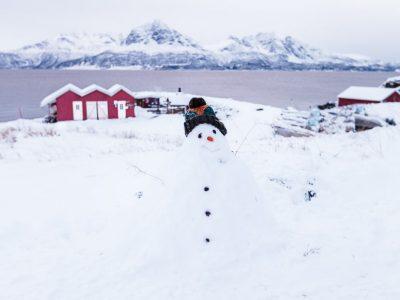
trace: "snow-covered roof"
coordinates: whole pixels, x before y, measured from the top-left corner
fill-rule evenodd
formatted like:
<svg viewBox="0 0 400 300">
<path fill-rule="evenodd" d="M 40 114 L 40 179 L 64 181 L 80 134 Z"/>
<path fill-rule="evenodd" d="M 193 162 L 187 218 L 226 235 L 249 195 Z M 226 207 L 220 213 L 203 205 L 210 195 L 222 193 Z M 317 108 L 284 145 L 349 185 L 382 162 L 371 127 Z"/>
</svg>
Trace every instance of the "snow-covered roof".
<svg viewBox="0 0 400 300">
<path fill-rule="evenodd" d="M 387 78 L 386 82 L 400 82 L 400 76 L 395 76 L 397 77 L 393 77 Z"/>
<path fill-rule="evenodd" d="M 379 87 L 366 87 L 356 86 L 352 86 L 347 89 L 338 95 L 338 98 L 342 98 L 360 100 L 364 100 L 380 102 L 384 100 L 391 95 L 396 92 L 397 92 L 396 89 L 385 88 Z"/>
<path fill-rule="evenodd" d="M 72 84 L 67 84 L 61 88 L 44 98 L 41 102 L 40 106 L 43 107 L 50 104 L 55 103 L 58 97 L 69 91 L 73 92 L 81 97 L 95 91 L 99 91 L 107 95 L 112 96 L 121 90 L 125 91 L 125 92 L 134 97 L 134 93 L 127 88 L 121 85 L 117 84 L 114 85 L 108 89 L 106 89 L 98 85 L 94 84 L 88 86 L 82 89 Z"/>
<path fill-rule="evenodd" d="M 381 85 L 381 87 L 390 88 L 396 88 L 400 93 L 400 76 L 395 76 L 397 77 L 391 77 L 386 79 Z"/>
</svg>

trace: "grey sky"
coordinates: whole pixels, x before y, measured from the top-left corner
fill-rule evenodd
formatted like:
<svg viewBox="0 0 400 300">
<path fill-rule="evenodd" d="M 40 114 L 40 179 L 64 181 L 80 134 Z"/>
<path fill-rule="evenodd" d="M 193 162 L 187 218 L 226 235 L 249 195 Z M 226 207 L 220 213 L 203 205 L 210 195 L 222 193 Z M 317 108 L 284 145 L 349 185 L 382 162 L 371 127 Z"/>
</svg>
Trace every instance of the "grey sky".
<svg viewBox="0 0 400 300">
<path fill-rule="evenodd" d="M 79 31 L 96 32 L 127 33 L 133 27 L 157 19 L 161 20 L 180 31 L 205 44 L 217 43 L 231 34 L 236 35 L 252 34 L 263 31 L 276 33 L 280 35 L 291 35 L 309 44 L 331 52 L 364 54 L 376 58 L 400 62 L 400 9 L 399 0 L 239 0 L 96 0 L 0 0 L 0 49 L 10 49 L 50 37 L 58 33 Z"/>
</svg>

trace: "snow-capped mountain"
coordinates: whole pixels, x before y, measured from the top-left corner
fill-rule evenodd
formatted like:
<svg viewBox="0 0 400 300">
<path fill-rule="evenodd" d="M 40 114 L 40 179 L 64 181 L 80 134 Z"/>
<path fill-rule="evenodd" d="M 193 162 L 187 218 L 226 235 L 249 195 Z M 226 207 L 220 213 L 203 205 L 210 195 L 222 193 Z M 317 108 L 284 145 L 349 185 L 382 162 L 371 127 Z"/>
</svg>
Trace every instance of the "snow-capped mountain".
<svg viewBox="0 0 400 300">
<path fill-rule="evenodd" d="M 116 47 L 120 42 L 120 37 L 104 34 L 71 33 L 73 34 L 61 34 L 51 39 L 46 40 L 30 45 L 25 46 L 17 50 L 17 53 L 23 55 L 30 55 L 40 54 L 46 52 L 46 53 L 65 54 L 68 58 L 87 54 L 94 54 L 108 49 L 112 47 Z"/>
<path fill-rule="evenodd" d="M 121 45 L 124 46 L 128 50 L 140 50 L 147 53 L 152 52 L 152 53 L 163 52 L 203 52 L 204 50 L 201 46 L 190 38 L 169 27 L 160 21 L 153 21 L 152 23 L 146 24 L 134 29 L 121 41 Z"/>
<path fill-rule="evenodd" d="M 229 56 L 234 58 L 242 56 L 261 55 L 271 61 L 279 61 L 283 60 L 291 62 L 297 62 L 312 61 L 318 58 L 322 54 L 319 50 L 306 46 L 295 40 L 291 37 L 286 37 L 283 39 L 278 38 L 274 33 L 260 33 L 255 35 L 247 36 L 241 38 L 233 36 L 230 37 L 227 44 L 220 49 L 221 53 L 228 54 Z"/>
<path fill-rule="evenodd" d="M 39 69 L 56 68 L 60 63 L 79 58 L 83 56 L 94 55 L 106 51 L 111 48 L 116 48 L 120 42 L 120 37 L 104 34 L 71 33 L 73 34 L 61 34 L 49 39 L 33 44 L 27 45 L 13 52 L 19 59 L 25 61 L 26 68 L 41 68 Z M 0 61 L 0 67 L 2 66 L 1 59 Z"/>
<path fill-rule="evenodd" d="M 220 57 L 230 68 L 239 69 L 256 69 L 261 66 L 266 69 L 351 69 L 375 68 L 378 69 L 385 64 L 362 56 L 356 57 L 341 55 L 328 54 L 318 49 L 305 44 L 289 36 L 281 38 L 272 33 L 257 33 L 259 34 L 242 37 L 231 36 L 218 50 Z"/>
<path fill-rule="evenodd" d="M 101 68 L 161 69 L 240 69 L 327 70 L 394 70 L 400 67 L 365 58 L 346 55 L 332 55 L 298 41 L 290 36 L 281 38 L 271 33 L 263 33 L 242 37 L 231 37 L 221 45 L 210 47 L 204 47 L 192 39 L 171 28 L 159 21 L 152 22 L 135 28 L 125 35 L 95 34 L 82 33 L 78 34 L 62 34 L 50 39 L 7 52 L 0 52 L 0 69 L 27 69 Z"/>
</svg>

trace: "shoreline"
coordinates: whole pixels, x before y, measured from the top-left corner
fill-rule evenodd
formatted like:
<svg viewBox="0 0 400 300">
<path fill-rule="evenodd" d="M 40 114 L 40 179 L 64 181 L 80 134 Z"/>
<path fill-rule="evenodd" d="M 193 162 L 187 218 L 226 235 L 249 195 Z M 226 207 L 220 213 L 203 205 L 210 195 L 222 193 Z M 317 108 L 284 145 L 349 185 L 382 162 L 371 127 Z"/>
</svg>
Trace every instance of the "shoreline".
<svg viewBox="0 0 400 300">
<path fill-rule="evenodd" d="M 284 108 L 290 106 L 300 109 L 304 109 L 314 105 L 335 101 L 338 94 L 351 85 L 372 86 L 377 86 L 389 77 L 398 75 L 397 73 L 375 72 L 331 72 L 247 71 L 160 71 L 80 70 L 0 70 L 0 121 L 13 120 L 20 115 L 19 110 L 22 110 L 24 118 L 33 118 L 43 116 L 47 112 L 39 108 L 40 101 L 51 93 L 68 83 L 72 83 L 80 87 L 88 86 L 93 83 L 106 87 L 119 83 L 134 91 L 177 91 L 180 86 L 182 92 L 198 95 L 208 95 L 214 97 L 239 99 L 241 101 Z"/>
</svg>

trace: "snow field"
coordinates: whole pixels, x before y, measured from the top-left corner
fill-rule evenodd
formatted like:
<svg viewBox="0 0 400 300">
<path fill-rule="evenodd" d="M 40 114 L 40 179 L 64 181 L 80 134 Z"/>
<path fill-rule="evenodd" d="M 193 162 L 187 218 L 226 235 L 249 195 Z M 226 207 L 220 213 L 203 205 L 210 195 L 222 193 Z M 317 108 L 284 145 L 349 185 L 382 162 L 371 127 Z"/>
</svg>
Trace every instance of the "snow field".
<svg viewBox="0 0 400 300">
<path fill-rule="evenodd" d="M 400 209 L 398 190 L 400 185 L 399 166 L 400 131 L 398 126 L 378 128 L 362 133 L 320 135 L 310 138 L 285 138 L 274 136 L 271 124 L 279 117 L 280 109 L 227 100 L 210 98 L 206 100 L 215 106 L 228 130 L 227 139 L 234 153 L 223 155 L 229 164 L 239 158 L 242 163 L 230 165 L 221 170 L 206 151 L 195 156 L 199 161 L 192 161 L 186 152 L 195 151 L 185 141 L 181 116 L 141 116 L 135 119 L 76 122 L 67 122 L 51 125 L 29 120 L 21 120 L 0 124 L 0 299 L 244 299 L 399 299 L 400 259 L 399 223 Z M 268 228 L 260 226 L 251 234 L 240 235 L 253 223 L 242 217 L 252 209 L 238 196 L 240 207 L 233 204 L 235 188 L 225 195 L 220 190 L 216 195 L 208 179 L 222 187 L 235 186 L 241 196 L 251 182 L 236 174 L 248 169 L 260 190 L 274 225 Z M 366 107 L 371 114 L 390 115 L 399 123 L 398 104 L 385 104 Z M 208 207 L 195 199 L 209 194 L 218 200 Z M 219 237 L 206 246 L 202 241 L 203 234 L 210 232 Z M 249 240 L 254 242 L 248 253 L 241 243 Z M 307 202 L 305 195 L 311 189 L 317 195 Z M 195 189 L 210 184 L 210 194 Z M 208 219 L 203 214 L 206 208 L 215 214 Z M 261 214 L 253 213 L 255 221 L 263 219 Z M 208 172 L 216 176 L 202 177 L 198 175 Z M 267 236 L 265 243 L 253 239 Z M 236 224 L 230 216 L 236 214 L 238 218 Z M 243 216 L 239 208 L 244 205 Z"/>
</svg>

